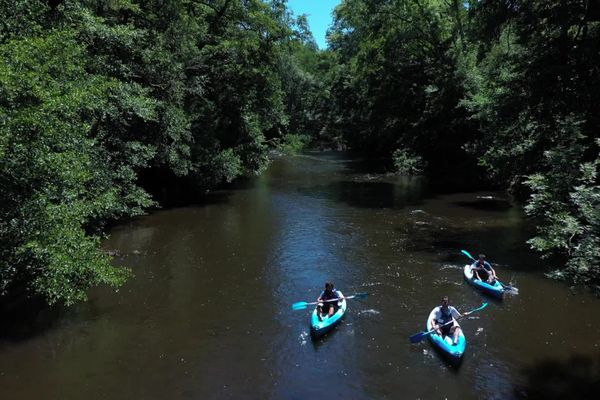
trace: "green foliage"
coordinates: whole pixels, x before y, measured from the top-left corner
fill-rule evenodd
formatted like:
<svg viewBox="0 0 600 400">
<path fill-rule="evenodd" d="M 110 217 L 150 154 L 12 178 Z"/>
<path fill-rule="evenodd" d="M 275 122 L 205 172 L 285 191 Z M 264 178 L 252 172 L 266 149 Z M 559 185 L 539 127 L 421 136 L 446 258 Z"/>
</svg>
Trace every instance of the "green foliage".
<svg viewBox="0 0 600 400">
<path fill-rule="evenodd" d="M 394 149 L 401 148 L 420 156 L 434 172 L 443 170 L 465 155 L 462 146 L 473 130 L 465 117 L 466 111 L 459 106 L 463 93 L 461 76 L 456 73 L 456 56 L 462 49 L 460 22 L 466 12 L 462 4 L 439 1 L 400 1 L 373 2 L 362 0 L 349 0 L 341 3 L 335 12 L 335 23 L 329 35 L 330 42 L 337 55 L 336 61 L 340 64 L 335 70 L 331 85 L 330 117 L 327 128 L 332 136 L 342 136 L 351 147 L 361 149 L 376 157 L 392 158 Z"/>
<path fill-rule="evenodd" d="M 568 259 L 566 268 L 553 272 L 552 276 L 571 279 L 579 283 L 597 285 L 600 272 L 600 217 L 600 187 L 598 177 L 600 162 L 600 155 L 592 162 L 579 163 L 579 170 L 575 173 L 557 169 L 549 173 L 532 175 L 525 183 L 531 188 L 532 194 L 525 211 L 540 220 L 537 236 L 529 241 L 532 247 L 548 255 L 555 252 L 566 254 Z M 567 193 L 558 192 L 555 188 L 566 189 Z M 575 179 L 566 183 L 564 178 Z M 548 158 L 554 155 L 549 152 Z M 599 148 L 600 141 L 596 140 Z"/>
<path fill-rule="evenodd" d="M 44 16 L 51 11 L 47 1 L 25 0 L 0 0 L 0 44 L 16 37 L 31 36 L 41 34 L 46 25 Z"/>
<path fill-rule="evenodd" d="M 417 155 L 412 154 L 408 151 L 404 149 L 398 149 L 393 153 L 392 158 L 393 162 L 396 172 L 402 175 L 417 175 L 423 171 L 423 162 L 421 157 Z"/>
<path fill-rule="evenodd" d="M 304 16 L 294 17 L 286 8 L 286 0 L 245 0 L 177 1 L 89 0 L 78 2 L 0 1 L 0 290 L 3 295 L 24 290 L 53 302 L 71 304 L 85 298 L 86 289 L 99 284 L 120 285 L 128 270 L 114 267 L 98 247 L 98 237 L 105 222 L 140 214 L 155 203 L 138 183 L 141 171 L 146 176 L 173 176 L 195 181 L 205 191 L 241 176 L 260 173 L 267 167 L 269 144 L 276 144 L 289 153 L 310 143 L 341 142 L 376 157 L 389 157 L 400 173 L 449 173 L 462 166 L 475 175 L 474 160 L 487 172 L 491 180 L 527 200 L 526 212 L 538 222 L 539 232 L 529 243 L 545 255 L 562 254 L 569 263 L 555 275 L 596 286 L 600 279 L 598 146 L 594 139 L 600 127 L 600 19 L 590 2 L 555 0 L 482 1 L 412 0 L 344 0 L 336 9 L 327 52 L 318 50 Z"/>
<path fill-rule="evenodd" d="M 472 10 L 474 17 L 473 36 L 482 39 L 465 64 L 470 64 L 472 73 L 465 78 L 468 91 L 464 103 L 481 126 L 482 136 L 465 146 L 480 156 L 478 161 L 495 177 L 527 200 L 525 210 L 538 224 L 538 234 L 528 242 L 545 256 L 560 255 L 566 259 L 566 265 L 551 275 L 596 287 L 600 282 L 600 250 L 598 217 L 600 189 L 597 176 L 598 148 L 593 140 L 600 127 L 598 108 L 600 97 L 600 75 L 597 68 L 600 62 L 600 23 L 591 11 L 591 3 L 570 1 L 542 1 L 530 0 L 502 6 L 488 2 L 478 3 Z"/>
<path fill-rule="evenodd" d="M 282 22 L 288 25 L 292 31 L 292 36 L 283 45 L 279 51 L 277 70 L 281 84 L 285 117 L 269 139 L 279 139 L 287 142 L 295 136 L 285 139 L 286 135 L 307 135 L 314 139 L 318 139 L 323 132 L 325 122 L 328 83 L 327 78 L 331 65 L 323 63 L 329 54 L 319 51 L 315 41 L 309 29 L 306 16 L 302 15 L 294 19 L 291 15 L 283 13 Z"/>
<path fill-rule="evenodd" d="M 268 165 L 266 132 L 278 132 L 288 123 L 280 66 L 289 42 L 298 39 L 286 17 L 285 2 L 241 1 L 94 1 L 49 3 L 34 1 L 3 2 L 0 13 L 0 162 L 2 169 L 0 203 L 0 294 L 22 291 L 45 297 L 48 301 L 69 304 L 85 299 L 87 289 L 98 284 L 121 285 L 128 273 L 126 269 L 113 267 L 98 246 L 98 234 L 105 222 L 138 214 L 154 204 L 149 195 L 137 184 L 140 172 L 167 171 L 178 177 L 192 176 L 206 190 L 245 174 L 259 173 Z"/>
<path fill-rule="evenodd" d="M 286 154 L 294 154 L 298 153 L 302 150 L 307 147 L 311 140 L 311 137 L 307 135 L 288 134 L 283 136 L 282 140 L 277 144 L 277 148 L 281 151 Z"/>
<path fill-rule="evenodd" d="M 99 250 L 97 237 L 86 235 L 85 222 L 100 215 L 118 216 L 123 214 L 122 210 L 148 206 L 150 202 L 146 195 L 122 197 L 115 180 L 119 172 L 106 169 L 112 164 L 90 133 L 108 92 L 114 87 L 114 82 L 86 73 L 82 61 L 85 49 L 76 42 L 73 33 L 57 31 L 42 37 L 10 40 L 0 46 L 0 80 L 1 116 L 0 135 L 2 146 L 0 168 L 3 172 L 0 181 L 0 244 L 0 292 L 4 294 L 22 286 L 32 293 L 44 295 L 50 303 L 59 302 L 70 304 L 86 298 L 86 289 L 98 284 L 120 285 L 128 271 L 110 266 L 108 257 Z"/>
<path fill-rule="evenodd" d="M 326 75 L 328 89 L 323 93 L 326 123 L 323 129 L 331 137 L 342 137 L 349 146 L 379 157 L 390 157 L 397 169 L 405 173 L 414 171 L 419 157 L 427 166 L 428 173 L 440 176 L 475 161 L 487 174 L 491 183 L 508 189 L 526 202 L 526 211 L 539 225 L 538 235 L 528 243 L 545 256 L 560 255 L 568 261 L 559 276 L 592 285 L 599 285 L 598 203 L 597 148 L 593 141 L 600 129 L 600 17 L 592 2 L 553 0 L 481 1 L 396 0 L 386 1 L 345 0 L 336 8 L 334 25 L 329 33 L 332 63 Z M 453 175 L 478 175 L 477 169 L 472 164 L 467 172 Z"/>
</svg>

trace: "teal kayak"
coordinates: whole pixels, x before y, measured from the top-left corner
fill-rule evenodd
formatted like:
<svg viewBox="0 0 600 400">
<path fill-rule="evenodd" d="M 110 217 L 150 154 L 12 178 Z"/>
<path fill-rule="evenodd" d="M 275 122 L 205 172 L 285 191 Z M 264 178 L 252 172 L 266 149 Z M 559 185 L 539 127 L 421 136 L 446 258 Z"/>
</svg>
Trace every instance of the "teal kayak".
<svg viewBox="0 0 600 400">
<path fill-rule="evenodd" d="M 484 293 L 499 299 L 503 298 L 505 290 L 503 286 L 500 281 L 496 280 L 493 285 L 478 279 L 475 279 L 473 274 L 471 265 L 465 265 L 464 270 L 464 278 L 468 283 Z"/>
<path fill-rule="evenodd" d="M 337 303 L 338 307 L 337 311 L 331 316 L 324 316 L 320 322 L 316 306 L 311 317 L 311 333 L 314 338 L 318 338 L 322 336 L 333 329 L 333 328 L 340 323 L 345 314 L 347 308 L 347 304 L 346 300 L 342 300 Z M 342 295 L 342 292 L 338 290 L 338 294 Z"/>
<path fill-rule="evenodd" d="M 460 363 L 466 349 L 467 341 L 461 330 L 456 346 L 453 343 L 453 338 L 449 336 L 442 336 L 434 332 L 428 335 L 431 342 L 451 363 L 456 364 Z M 427 331 L 433 330 L 433 323 L 435 307 L 428 317 L 426 325 Z"/>
</svg>

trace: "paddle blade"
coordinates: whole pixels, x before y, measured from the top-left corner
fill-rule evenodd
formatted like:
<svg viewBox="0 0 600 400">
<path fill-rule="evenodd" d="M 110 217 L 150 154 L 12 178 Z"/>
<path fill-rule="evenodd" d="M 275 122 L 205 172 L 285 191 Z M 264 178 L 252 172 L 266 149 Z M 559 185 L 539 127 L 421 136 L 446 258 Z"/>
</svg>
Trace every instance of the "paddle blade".
<svg viewBox="0 0 600 400">
<path fill-rule="evenodd" d="M 369 293 L 358 293 L 352 296 L 353 297 L 356 299 L 363 299 L 369 296 Z"/>
<path fill-rule="evenodd" d="M 461 250 L 462 253 L 472 260 L 475 261 L 475 259 L 469 252 L 465 250 Z"/>
<path fill-rule="evenodd" d="M 515 287 L 510 285 L 505 284 L 501 282 L 500 283 L 505 291 L 506 292 L 512 294 L 518 294 L 519 292 L 518 288 Z"/>
<path fill-rule="evenodd" d="M 297 302 L 293 304 L 292 307 L 293 310 L 300 310 L 305 309 L 308 307 L 309 303 L 307 302 Z"/>
<path fill-rule="evenodd" d="M 419 333 L 412 335 L 409 339 L 411 343 L 418 343 L 423 340 L 423 338 L 427 336 L 428 332 L 419 332 Z"/>
<path fill-rule="evenodd" d="M 518 288 L 508 285 L 506 285 L 505 288 L 506 291 L 511 294 L 515 294 L 515 295 L 519 294 L 519 292 Z"/>
</svg>

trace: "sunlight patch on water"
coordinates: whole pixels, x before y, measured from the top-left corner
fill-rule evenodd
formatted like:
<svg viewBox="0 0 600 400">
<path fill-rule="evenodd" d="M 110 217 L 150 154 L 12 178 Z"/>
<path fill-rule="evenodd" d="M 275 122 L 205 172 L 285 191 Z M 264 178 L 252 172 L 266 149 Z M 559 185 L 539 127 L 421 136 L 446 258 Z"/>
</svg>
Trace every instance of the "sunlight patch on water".
<svg viewBox="0 0 600 400">
<path fill-rule="evenodd" d="M 305 331 L 304 331 L 300 333 L 299 338 L 300 345 L 302 346 L 306 345 L 308 340 L 309 334 L 309 332 Z"/>
<path fill-rule="evenodd" d="M 381 282 L 366 282 L 359 285 L 362 287 L 370 287 L 383 285 L 383 283 Z"/>
<path fill-rule="evenodd" d="M 426 358 L 430 359 L 434 358 L 433 352 L 429 350 L 425 349 L 423 349 L 422 354 L 423 352 L 423 356 L 427 357 Z"/>
<path fill-rule="evenodd" d="M 450 269 L 457 270 L 463 270 L 463 267 L 461 266 L 456 265 L 452 264 L 444 264 L 439 268 L 442 270 Z"/>
<path fill-rule="evenodd" d="M 464 283 L 460 280 L 458 280 L 453 277 L 449 279 L 450 278 L 445 277 L 441 277 L 441 278 L 434 280 L 434 281 L 436 285 L 440 285 L 444 284 L 447 285 L 462 286 Z"/>
<path fill-rule="evenodd" d="M 362 310 L 358 312 L 358 315 L 364 315 L 362 314 L 373 315 L 379 315 L 380 313 L 380 312 L 374 309 L 368 309 L 366 310 Z"/>
</svg>

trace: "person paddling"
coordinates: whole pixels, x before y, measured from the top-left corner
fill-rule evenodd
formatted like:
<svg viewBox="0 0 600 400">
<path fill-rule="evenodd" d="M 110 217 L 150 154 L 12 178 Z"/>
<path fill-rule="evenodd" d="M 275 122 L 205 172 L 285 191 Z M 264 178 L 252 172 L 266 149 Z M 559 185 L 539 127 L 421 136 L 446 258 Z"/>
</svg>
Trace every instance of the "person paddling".
<svg viewBox="0 0 600 400">
<path fill-rule="evenodd" d="M 455 346 L 461 333 L 461 329 L 456 319 L 463 316 L 454 307 L 449 305 L 449 300 L 448 296 L 443 296 L 441 300 L 441 305 L 437 307 L 432 311 L 431 315 L 433 319 L 431 325 L 438 335 L 443 336 L 453 336 L 453 343 Z M 464 315 L 470 314 L 470 312 L 466 312 Z"/>
<path fill-rule="evenodd" d="M 320 322 L 324 315 L 332 316 L 337 310 L 338 306 L 338 302 L 334 301 L 329 301 L 327 300 L 344 299 L 343 295 L 334 288 L 334 284 L 331 282 L 325 282 L 325 289 L 320 295 L 316 301 L 320 303 L 317 306 L 317 314 Z"/>
<path fill-rule="evenodd" d="M 473 277 L 487 283 L 493 284 L 497 278 L 495 270 L 492 267 L 490 263 L 486 261 L 486 257 L 484 254 L 480 254 L 478 259 L 471 266 L 472 270 L 474 274 Z"/>
</svg>

